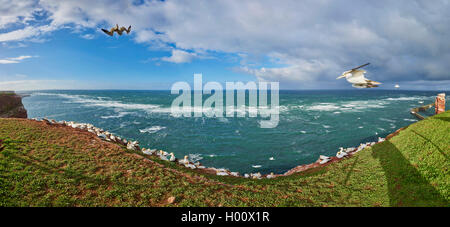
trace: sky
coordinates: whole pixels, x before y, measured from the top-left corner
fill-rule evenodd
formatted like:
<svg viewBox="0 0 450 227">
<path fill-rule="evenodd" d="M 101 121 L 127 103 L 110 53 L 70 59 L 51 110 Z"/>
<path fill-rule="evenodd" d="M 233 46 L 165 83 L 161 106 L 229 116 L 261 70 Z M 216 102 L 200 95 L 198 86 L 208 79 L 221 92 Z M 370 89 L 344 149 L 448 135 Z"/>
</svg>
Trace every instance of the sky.
<svg viewBox="0 0 450 227">
<path fill-rule="evenodd" d="M 383 0 L 375 1 L 353 0 L 301 0 L 168 0 L 162 1 L 114 0 L 93 1 L 89 0 L 68 1 L 60 0 L 0 0 L 0 90 L 83 89 L 123 89 L 162 90 L 169 89 L 177 81 L 193 82 L 193 73 L 201 73 L 204 81 L 230 82 L 235 81 L 279 81 L 281 89 L 353 89 L 345 80 L 335 80 L 342 72 L 368 62 L 366 77 L 383 83 L 379 89 L 393 89 L 395 84 L 400 84 L 400 89 L 417 90 L 450 90 L 450 0 Z M 127 27 L 132 26 L 131 34 L 111 37 L 99 30 L 116 24 Z"/>
</svg>

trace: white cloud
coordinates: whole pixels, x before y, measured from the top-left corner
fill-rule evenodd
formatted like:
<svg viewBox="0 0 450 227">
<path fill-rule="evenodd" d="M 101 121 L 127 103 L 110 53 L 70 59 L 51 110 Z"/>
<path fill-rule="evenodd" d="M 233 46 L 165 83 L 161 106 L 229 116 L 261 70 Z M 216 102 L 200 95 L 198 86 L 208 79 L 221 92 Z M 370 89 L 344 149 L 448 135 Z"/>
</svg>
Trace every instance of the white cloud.
<svg viewBox="0 0 450 227">
<path fill-rule="evenodd" d="M 13 60 L 20 61 L 25 59 L 32 58 L 32 56 L 27 55 L 23 55 L 25 56 L 22 56 L 10 58 L 8 59 Z"/>
<path fill-rule="evenodd" d="M 9 64 L 20 63 L 17 61 L 4 59 L 0 59 L 0 64 Z"/>
<path fill-rule="evenodd" d="M 450 4 L 445 0 L 428 1 L 424 0 L 375 1 L 291 0 L 278 1 L 262 0 L 236 1 L 230 0 L 203 1 L 197 0 L 185 1 L 181 0 L 147 1 L 137 4 L 130 0 L 115 1 L 111 0 L 97 1 L 83 0 L 75 1 L 41 0 L 38 5 L 35 1 L 26 1 L 19 7 L 7 1 L 0 10 L 0 28 L 23 22 L 23 28 L 0 34 L 0 42 L 38 39 L 56 29 L 68 26 L 87 28 L 108 27 L 117 23 L 121 25 L 132 25 L 132 36 L 136 42 L 147 44 L 152 48 L 167 50 L 172 49 L 172 55 L 160 60 L 177 63 L 189 62 L 206 52 L 227 53 L 244 56 L 256 56 L 255 59 L 276 58 L 276 62 L 269 62 L 270 67 L 262 65 L 264 61 L 250 65 L 245 60 L 236 62 L 242 64 L 242 70 L 264 80 L 278 80 L 282 82 L 315 83 L 319 85 L 326 78 L 333 78 L 346 69 L 368 62 L 372 63 L 368 70 L 372 79 L 384 81 L 413 81 L 446 80 L 450 79 L 450 65 L 449 18 Z M 44 11 L 48 14 L 48 24 L 31 26 L 27 21 L 35 19 L 32 15 Z M 346 85 L 344 81 L 333 81 L 334 84 Z"/>
<path fill-rule="evenodd" d="M 20 57 L 15 57 L 3 59 L 0 59 L 0 64 L 11 64 L 20 63 L 22 60 L 34 57 L 32 56 L 18 56 Z"/>
<path fill-rule="evenodd" d="M 186 51 L 173 49 L 172 51 L 172 55 L 169 57 L 162 57 L 161 60 L 164 61 L 175 63 L 184 63 L 191 62 L 194 57 L 196 57 L 196 54 L 187 52 Z"/>
<path fill-rule="evenodd" d="M 40 36 L 57 29 L 57 27 L 49 25 L 45 25 L 37 27 L 29 26 L 28 26 L 22 29 L 20 29 L 5 33 L 0 33 L 0 42 L 20 41 L 27 40 L 36 42 L 40 42 L 42 40 Z"/>
<path fill-rule="evenodd" d="M 237 71 L 244 72 L 255 76 L 259 81 L 283 81 L 290 86 L 285 85 L 286 88 L 314 88 L 310 85 L 317 85 L 320 87 L 325 88 L 329 85 L 336 85 L 334 78 L 336 77 L 333 72 L 337 71 L 337 66 L 332 62 L 324 62 L 316 60 L 308 61 L 304 61 L 302 60 L 285 67 L 276 67 L 268 68 L 264 67 L 260 68 L 253 68 L 245 67 L 236 68 Z"/>
<path fill-rule="evenodd" d="M 14 41 L 18 40 L 22 40 L 29 37 L 33 36 L 37 34 L 37 29 L 33 27 L 28 27 L 21 29 L 12 31 L 7 33 L 4 33 L 0 34 L 0 42 Z"/>
<path fill-rule="evenodd" d="M 36 1 L 32 0 L 10 1 L 11 0 L 0 0 L 0 29 L 4 28 L 12 24 L 20 22 L 26 22 L 30 21 L 34 19 L 34 14 L 38 13 L 41 10 Z"/>
<path fill-rule="evenodd" d="M 95 38 L 96 37 L 92 34 L 85 34 L 80 36 L 84 39 L 90 40 Z"/>
</svg>

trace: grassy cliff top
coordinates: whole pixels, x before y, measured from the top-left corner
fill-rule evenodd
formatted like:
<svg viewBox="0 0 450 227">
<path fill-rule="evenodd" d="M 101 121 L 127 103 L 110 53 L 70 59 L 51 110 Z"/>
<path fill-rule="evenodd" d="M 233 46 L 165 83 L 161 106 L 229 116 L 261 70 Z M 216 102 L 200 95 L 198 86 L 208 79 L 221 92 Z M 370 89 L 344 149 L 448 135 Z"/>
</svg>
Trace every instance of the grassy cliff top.
<svg viewBox="0 0 450 227">
<path fill-rule="evenodd" d="M 450 111 L 441 114 L 413 124 L 388 141 L 375 145 L 339 162 L 286 177 L 258 180 L 207 175 L 147 156 L 131 152 L 117 145 L 102 141 L 92 134 L 68 127 L 46 125 L 41 122 L 23 119 L 0 119 L 0 139 L 4 141 L 0 148 L 0 206 L 450 206 L 450 190 L 449 158 L 450 152 Z M 173 203 L 168 202 L 168 197 L 176 197 Z"/>
<path fill-rule="evenodd" d="M 0 95 L 15 95 L 15 92 L 13 91 L 0 91 Z"/>
</svg>

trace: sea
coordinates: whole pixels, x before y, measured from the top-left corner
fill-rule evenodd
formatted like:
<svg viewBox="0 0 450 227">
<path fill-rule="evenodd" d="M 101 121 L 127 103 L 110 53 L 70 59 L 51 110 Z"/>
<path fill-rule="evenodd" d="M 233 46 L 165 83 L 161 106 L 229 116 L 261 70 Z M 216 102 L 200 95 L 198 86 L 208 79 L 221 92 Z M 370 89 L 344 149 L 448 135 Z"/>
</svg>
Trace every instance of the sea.
<svg viewBox="0 0 450 227">
<path fill-rule="evenodd" d="M 179 96 L 166 91 L 106 90 L 66 90 L 32 91 L 23 99 L 23 103 L 28 112 L 29 118 L 45 118 L 93 124 L 128 140 L 138 140 L 142 147 L 173 152 L 177 158 L 182 158 L 187 154 L 192 161 L 199 161 L 207 167 L 224 168 L 242 173 L 282 173 L 296 166 L 315 162 L 320 155 L 335 156 L 340 147 L 354 147 L 364 142 L 377 141 L 378 137 L 383 137 L 418 120 L 408 112 L 411 108 L 433 103 L 438 91 L 416 91 L 356 89 L 352 90 L 319 90 L 297 91 L 279 90 L 279 121 L 276 128 L 261 128 L 259 122 L 264 118 L 248 116 L 248 105 L 235 108 L 246 112 L 245 117 L 176 117 L 171 114 L 172 101 Z M 424 113 L 427 117 L 433 114 L 434 108 Z"/>
</svg>

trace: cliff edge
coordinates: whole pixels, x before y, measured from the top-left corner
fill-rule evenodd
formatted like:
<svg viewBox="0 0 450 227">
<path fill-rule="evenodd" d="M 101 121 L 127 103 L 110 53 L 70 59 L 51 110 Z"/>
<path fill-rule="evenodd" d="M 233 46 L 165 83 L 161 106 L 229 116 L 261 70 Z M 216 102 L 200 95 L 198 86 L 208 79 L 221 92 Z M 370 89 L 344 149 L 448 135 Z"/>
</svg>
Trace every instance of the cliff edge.
<svg viewBox="0 0 450 227">
<path fill-rule="evenodd" d="M 0 118 L 27 118 L 27 112 L 22 103 L 22 97 L 13 92 L 4 92 L 0 91 Z"/>
<path fill-rule="evenodd" d="M 283 177 L 261 180 L 211 175 L 183 167 L 151 155 L 129 150 L 124 146 L 106 141 L 91 132 L 46 121 L 38 121 L 27 119 L 0 118 L 0 206 L 81 206 L 85 207 L 108 206 L 157 206 L 206 207 L 216 206 L 233 207 L 278 206 L 282 207 L 295 206 L 391 206 L 422 207 L 427 206 L 450 207 L 450 170 L 448 158 L 450 154 L 449 144 L 450 138 L 450 110 L 414 123 L 399 132 L 392 138 L 364 149 L 350 157 L 345 157 L 340 161 Z"/>
</svg>

